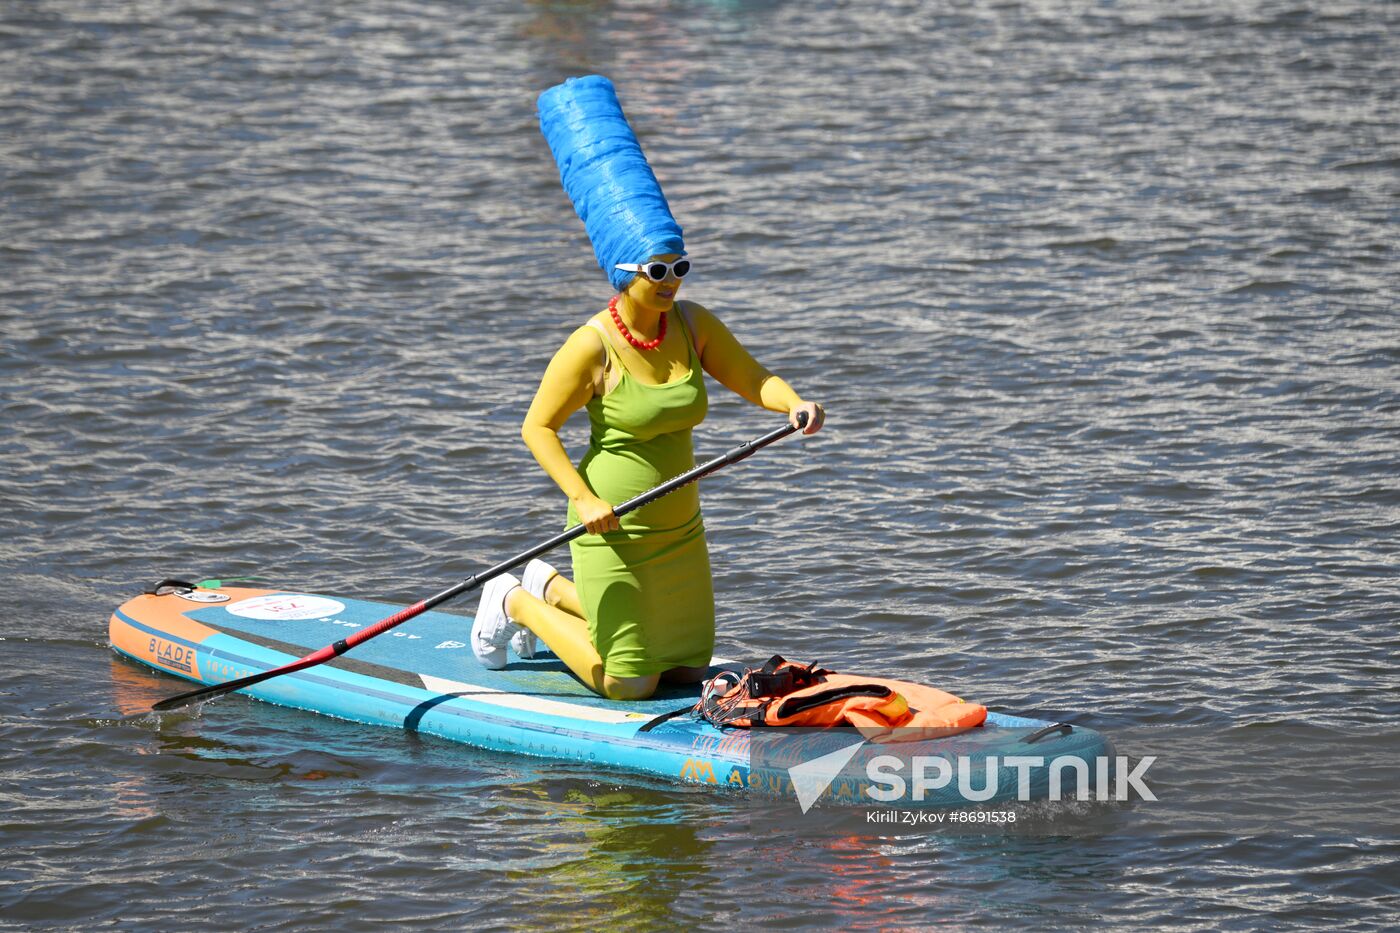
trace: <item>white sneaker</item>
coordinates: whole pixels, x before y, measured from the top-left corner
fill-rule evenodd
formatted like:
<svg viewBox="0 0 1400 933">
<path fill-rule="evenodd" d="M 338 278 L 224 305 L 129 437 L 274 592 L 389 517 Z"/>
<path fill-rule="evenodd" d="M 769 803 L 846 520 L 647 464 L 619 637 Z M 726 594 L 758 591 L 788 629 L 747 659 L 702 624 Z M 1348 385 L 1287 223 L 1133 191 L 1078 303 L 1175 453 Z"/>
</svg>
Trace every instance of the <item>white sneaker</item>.
<svg viewBox="0 0 1400 933">
<path fill-rule="evenodd" d="M 552 578 L 559 573 L 556 569 L 544 561 L 537 559 L 532 559 L 527 565 L 522 575 L 522 585 L 526 592 L 544 601 L 547 587 Z"/>
<path fill-rule="evenodd" d="M 517 626 L 507 615 L 504 604 L 508 594 L 521 583 L 517 578 L 509 574 L 503 574 L 488 581 L 484 588 L 471 631 L 471 644 L 473 652 L 483 667 L 492 670 L 500 670 L 506 666 L 508 656 L 507 647 Z"/>
<path fill-rule="evenodd" d="M 538 559 L 533 559 L 527 565 L 522 575 L 522 586 L 526 592 L 544 601 L 546 588 L 552 579 L 558 572 L 550 564 Z M 521 659 L 533 659 L 537 653 L 538 640 L 534 633 L 522 627 L 511 636 L 510 646 Z"/>
<path fill-rule="evenodd" d="M 521 659 L 530 660 L 535 657 L 538 643 L 537 635 L 521 625 L 513 634 L 508 645 Z"/>
</svg>

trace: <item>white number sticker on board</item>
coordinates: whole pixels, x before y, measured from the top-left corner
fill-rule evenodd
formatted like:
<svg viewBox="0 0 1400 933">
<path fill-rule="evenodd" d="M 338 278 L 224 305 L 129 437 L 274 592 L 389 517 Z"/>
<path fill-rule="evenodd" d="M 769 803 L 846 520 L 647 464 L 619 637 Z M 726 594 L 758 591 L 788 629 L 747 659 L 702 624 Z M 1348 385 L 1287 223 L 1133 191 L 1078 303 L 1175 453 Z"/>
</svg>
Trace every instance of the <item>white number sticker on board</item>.
<svg viewBox="0 0 1400 933">
<path fill-rule="evenodd" d="M 337 615 L 346 608 L 343 603 L 324 597 L 299 594 L 279 594 L 256 597 L 230 605 L 226 611 L 238 616 L 253 619 L 298 621 Z"/>
</svg>

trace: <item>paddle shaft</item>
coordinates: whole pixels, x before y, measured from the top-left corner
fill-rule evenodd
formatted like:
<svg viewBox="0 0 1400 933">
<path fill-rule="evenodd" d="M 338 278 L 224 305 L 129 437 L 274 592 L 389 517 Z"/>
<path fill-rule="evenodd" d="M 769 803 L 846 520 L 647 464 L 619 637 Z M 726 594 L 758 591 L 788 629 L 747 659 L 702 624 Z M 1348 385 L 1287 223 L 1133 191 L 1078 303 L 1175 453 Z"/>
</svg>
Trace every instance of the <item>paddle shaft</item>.
<svg viewBox="0 0 1400 933">
<path fill-rule="evenodd" d="M 481 586 L 492 579 L 586 533 L 587 528 L 580 523 L 427 599 L 421 601 L 289 664 L 221 684 L 211 685 L 162 700 L 153 705 L 153 711 L 168 711 L 211 699 L 257 684 L 275 677 L 300 671 L 324 663 L 377 636 L 435 607 Z M 787 425 L 739 446 L 613 508 L 614 515 L 620 517 L 659 499 L 678 489 L 748 457 L 759 450 L 806 426 L 806 413 L 799 415 L 799 426 Z"/>
</svg>

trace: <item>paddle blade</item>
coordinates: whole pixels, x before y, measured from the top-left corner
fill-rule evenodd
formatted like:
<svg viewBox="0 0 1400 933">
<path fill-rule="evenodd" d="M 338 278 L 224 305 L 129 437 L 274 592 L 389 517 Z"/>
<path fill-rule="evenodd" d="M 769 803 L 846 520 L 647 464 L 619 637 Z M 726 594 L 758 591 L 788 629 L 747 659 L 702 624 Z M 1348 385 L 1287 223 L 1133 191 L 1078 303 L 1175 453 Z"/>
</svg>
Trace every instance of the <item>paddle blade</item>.
<svg viewBox="0 0 1400 933">
<path fill-rule="evenodd" d="M 178 709 L 199 702 L 210 700 L 262 682 L 281 675 L 295 672 L 320 664 L 347 650 L 343 641 L 317 651 L 290 664 L 220 684 L 210 685 L 162 700 L 153 705 L 152 710 L 158 712 Z"/>
<path fill-rule="evenodd" d="M 158 701 L 152 707 L 153 712 L 162 712 L 180 709 L 193 704 L 218 697 L 250 685 L 263 677 L 259 676 L 252 678 L 247 678 L 237 681 L 204 687 Z"/>
<path fill-rule="evenodd" d="M 226 684 L 217 684 L 213 686 L 208 686 L 176 696 L 169 696 L 150 706 L 152 713 L 167 713 L 173 709 L 183 709 L 187 706 L 193 706 L 201 700 L 213 699 L 226 693 L 233 693 L 237 687 Z"/>
</svg>

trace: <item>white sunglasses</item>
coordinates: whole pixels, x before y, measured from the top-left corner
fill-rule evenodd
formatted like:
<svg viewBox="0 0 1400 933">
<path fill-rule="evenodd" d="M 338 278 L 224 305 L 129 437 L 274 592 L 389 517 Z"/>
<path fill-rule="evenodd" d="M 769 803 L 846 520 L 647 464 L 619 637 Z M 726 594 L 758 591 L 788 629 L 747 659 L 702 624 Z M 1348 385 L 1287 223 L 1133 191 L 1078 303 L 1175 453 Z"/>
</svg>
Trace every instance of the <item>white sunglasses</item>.
<svg viewBox="0 0 1400 933">
<path fill-rule="evenodd" d="M 673 273 L 677 279 L 683 279 L 691 270 L 691 261 L 685 258 L 681 258 L 671 262 L 667 262 L 656 260 L 641 264 L 629 263 L 619 263 L 615 266 L 618 270 L 640 273 L 653 282 L 663 282 L 667 276 Z"/>
</svg>

